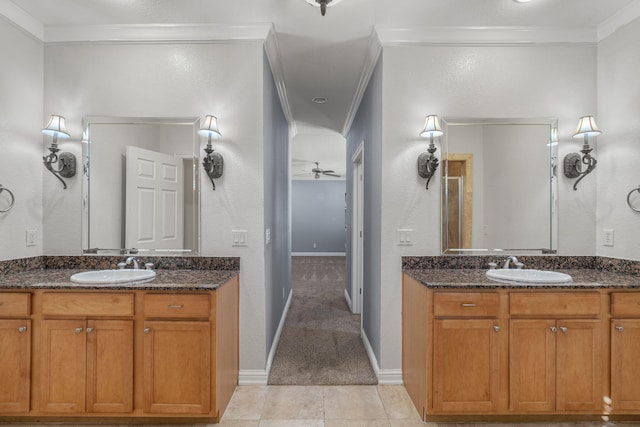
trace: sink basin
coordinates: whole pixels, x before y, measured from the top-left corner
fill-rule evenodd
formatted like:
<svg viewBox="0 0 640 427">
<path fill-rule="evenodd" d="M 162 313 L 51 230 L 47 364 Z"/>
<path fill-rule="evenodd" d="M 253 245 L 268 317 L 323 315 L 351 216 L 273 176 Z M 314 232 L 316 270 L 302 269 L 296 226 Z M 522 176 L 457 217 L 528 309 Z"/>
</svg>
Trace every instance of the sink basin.
<svg viewBox="0 0 640 427">
<path fill-rule="evenodd" d="M 502 282 L 519 282 L 526 283 L 549 284 L 567 283 L 572 281 L 571 276 L 567 274 L 558 272 L 530 269 L 491 269 L 486 272 L 486 276 L 490 279 Z"/>
<path fill-rule="evenodd" d="M 74 283 L 103 285 L 129 283 L 136 282 L 138 283 L 151 281 L 156 276 L 156 272 L 152 270 L 132 269 L 119 269 L 117 270 L 99 270 L 82 272 L 72 275 L 70 279 Z"/>
</svg>

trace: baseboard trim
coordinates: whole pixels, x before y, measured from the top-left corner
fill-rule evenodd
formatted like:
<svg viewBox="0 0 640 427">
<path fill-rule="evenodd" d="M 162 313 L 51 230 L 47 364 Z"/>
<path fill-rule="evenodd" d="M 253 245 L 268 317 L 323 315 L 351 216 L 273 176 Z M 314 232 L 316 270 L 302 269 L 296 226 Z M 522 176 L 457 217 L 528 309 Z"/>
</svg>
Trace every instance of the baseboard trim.
<svg viewBox="0 0 640 427">
<path fill-rule="evenodd" d="M 333 256 L 340 257 L 345 257 L 347 253 L 343 252 L 292 252 L 291 255 L 294 256 L 318 256 L 329 257 Z"/>
<path fill-rule="evenodd" d="M 266 370 L 240 370 L 238 380 L 238 385 L 268 385 L 269 372 Z"/>
<path fill-rule="evenodd" d="M 379 365 L 365 331 L 361 327 L 361 338 L 363 342 L 372 367 L 380 385 L 403 385 L 402 373 L 402 369 L 380 369 Z"/>
<path fill-rule="evenodd" d="M 348 292 L 347 291 L 346 287 L 344 290 L 345 301 L 346 300 L 350 312 L 353 313 L 352 301 Z"/>
</svg>

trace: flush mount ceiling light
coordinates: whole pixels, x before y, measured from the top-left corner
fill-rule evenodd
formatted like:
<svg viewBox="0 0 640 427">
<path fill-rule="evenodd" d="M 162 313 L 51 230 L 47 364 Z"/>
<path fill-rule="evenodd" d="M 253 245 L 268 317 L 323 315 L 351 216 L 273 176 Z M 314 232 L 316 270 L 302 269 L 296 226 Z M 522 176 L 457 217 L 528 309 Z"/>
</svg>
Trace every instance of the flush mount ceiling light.
<svg viewBox="0 0 640 427">
<path fill-rule="evenodd" d="M 323 104 L 327 102 L 327 98 L 323 97 L 315 97 L 311 100 L 315 103 L 319 104 Z"/>
<path fill-rule="evenodd" d="M 327 7 L 332 7 L 341 2 L 343 0 L 304 0 L 308 3 L 316 7 L 320 7 L 321 9 L 321 15 L 324 16 L 326 12 Z"/>
</svg>

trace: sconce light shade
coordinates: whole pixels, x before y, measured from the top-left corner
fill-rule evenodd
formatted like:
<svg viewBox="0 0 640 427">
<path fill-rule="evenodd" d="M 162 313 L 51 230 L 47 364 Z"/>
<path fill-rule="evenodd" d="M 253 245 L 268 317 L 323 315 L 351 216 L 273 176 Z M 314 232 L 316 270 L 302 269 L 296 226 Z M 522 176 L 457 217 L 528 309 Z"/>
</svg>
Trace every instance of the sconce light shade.
<svg viewBox="0 0 640 427">
<path fill-rule="evenodd" d="M 207 136 L 217 139 L 221 138 L 221 134 L 218 128 L 217 123 L 217 118 L 211 115 L 207 115 L 204 120 L 199 132 L 200 135 Z"/>
<path fill-rule="evenodd" d="M 64 138 L 69 138 L 70 136 L 66 129 L 65 118 L 61 116 L 57 115 L 51 115 L 50 119 L 46 126 L 42 131 L 43 134 L 55 137 Z"/>
<path fill-rule="evenodd" d="M 204 169 L 212 184 L 213 191 L 216 189 L 214 179 L 220 178 L 223 173 L 223 167 L 224 163 L 223 158 L 220 153 L 215 152 L 212 146 L 212 138 L 218 139 L 222 137 L 217 125 L 217 117 L 207 114 L 199 131 L 199 135 L 207 136 L 208 138 L 207 146 L 204 150 L 206 153 L 202 163 Z"/>
<path fill-rule="evenodd" d="M 423 129 L 420 133 L 420 137 L 435 137 L 443 135 L 443 132 L 440 126 L 439 120 L 437 115 L 428 115 L 425 120 L 425 124 Z"/>
<path fill-rule="evenodd" d="M 579 151 L 583 154 L 581 158 L 580 153 L 569 153 L 564 158 L 564 175 L 569 178 L 578 178 L 572 187 L 576 192 L 578 183 L 587 175 L 595 169 L 597 162 L 595 158 L 590 155 L 592 149 L 589 145 L 588 137 L 600 135 L 602 132 L 598 129 L 593 116 L 582 116 L 579 120 L 577 129 L 573 136 L 575 138 L 584 137 L 583 149 Z M 583 170 L 582 165 L 586 165 L 586 169 Z"/>
<path fill-rule="evenodd" d="M 427 152 L 421 153 L 418 158 L 418 173 L 420 177 L 427 179 L 426 186 L 427 190 L 429 183 L 438 168 L 439 161 L 434 154 L 436 150 L 434 142 L 434 137 L 443 135 L 437 115 L 428 115 L 425 120 L 425 124 L 423 130 L 418 134 L 422 137 L 429 137 L 430 141 Z"/>
<path fill-rule="evenodd" d="M 58 153 L 60 150 L 57 143 L 58 138 L 69 138 L 70 136 L 66 129 L 64 117 L 57 115 L 51 115 L 49 121 L 44 129 L 42 129 L 42 133 L 53 137 L 51 145 L 48 149 L 51 153 L 43 157 L 43 163 L 48 170 L 63 184 L 63 188 L 67 189 L 67 183 L 61 178 L 70 178 L 76 175 L 76 157 L 74 154 L 67 152 Z M 56 163 L 58 167 L 53 167 Z"/>
<path fill-rule="evenodd" d="M 579 119 L 578 126 L 573 136 L 575 138 L 596 136 L 602 133 L 598 128 L 595 122 L 595 118 L 592 116 L 584 116 Z"/>
</svg>

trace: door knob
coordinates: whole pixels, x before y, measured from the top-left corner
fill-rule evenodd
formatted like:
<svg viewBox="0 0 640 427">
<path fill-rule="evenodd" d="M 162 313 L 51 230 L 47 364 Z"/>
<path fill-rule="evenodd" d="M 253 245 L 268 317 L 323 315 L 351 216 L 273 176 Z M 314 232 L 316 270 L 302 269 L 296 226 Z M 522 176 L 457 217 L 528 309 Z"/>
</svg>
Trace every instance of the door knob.
<svg viewBox="0 0 640 427">
<path fill-rule="evenodd" d="M 568 332 L 568 328 L 563 326 L 561 327 L 560 328 L 561 332 L 566 333 Z"/>
<path fill-rule="evenodd" d="M 17 327 L 19 328 L 17 329 L 19 333 L 23 333 L 27 331 L 27 326 L 19 326 L 21 327 Z"/>
<path fill-rule="evenodd" d="M 147 327 L 143 329 L 144 334 L 149 334 L 151 330 L 149 327 Z"/>
<path fill-rule="evenodd" d="M 620 325 L 616 325 L 615 328 L 618 332 L 622 332 L 624 331 L 624 327 Z"/>
<path fill-rule="evenodd" d="M 555 326 L 551 326 L 550 329 L 550 330 L 552 333 L 556 333 L 557 332 L 557 328 Z"/>
<path fill-rule="evenodd" d="M 77 327 L 76 329 L 75 327 L 75 332 L 79 334 L 80 333 L 84 330 L 83 329 L 82 327 Z"/>
</svg>

